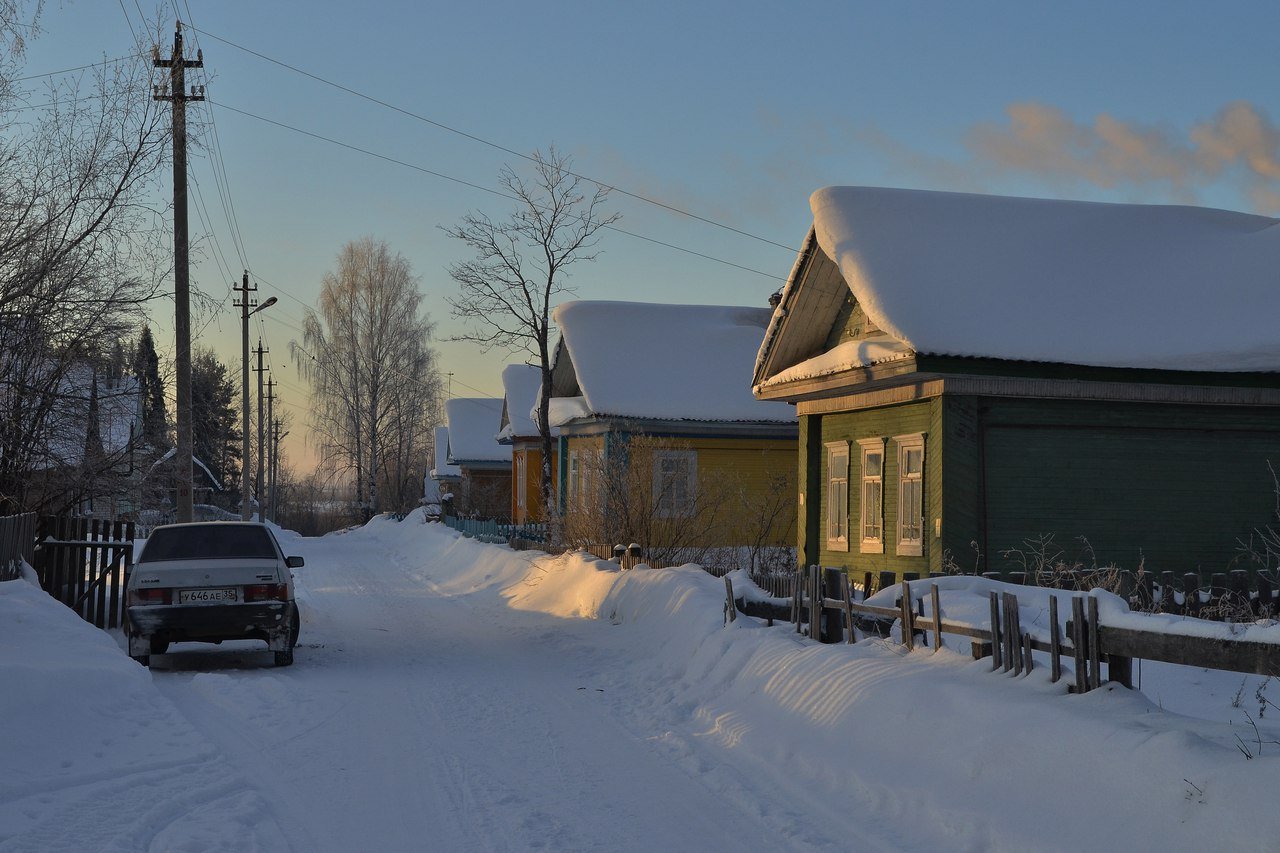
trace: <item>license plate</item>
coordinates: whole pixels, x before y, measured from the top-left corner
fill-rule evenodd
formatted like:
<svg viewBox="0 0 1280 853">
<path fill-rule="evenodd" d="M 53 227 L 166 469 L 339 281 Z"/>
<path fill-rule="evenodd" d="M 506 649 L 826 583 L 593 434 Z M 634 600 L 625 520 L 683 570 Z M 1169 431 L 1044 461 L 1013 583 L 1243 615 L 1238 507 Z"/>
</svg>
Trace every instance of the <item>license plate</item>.
<svg viewBox="0 0 1280 853">
<path fill-rule="evenodd" d="M 233 587 L 225 588 L 206 588 L 178 589 L 178 603 L 197 605 L 214 604 L 238 601 L 237 588 Z"/>
</svg>

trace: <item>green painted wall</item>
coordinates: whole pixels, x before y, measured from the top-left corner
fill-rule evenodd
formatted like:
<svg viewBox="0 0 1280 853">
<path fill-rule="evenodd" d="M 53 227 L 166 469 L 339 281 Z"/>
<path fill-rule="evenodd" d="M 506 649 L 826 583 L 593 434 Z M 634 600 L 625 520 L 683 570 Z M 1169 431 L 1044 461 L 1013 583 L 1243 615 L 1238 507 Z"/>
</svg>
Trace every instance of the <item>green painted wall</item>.
<svg viewBox="0 0 1280 853">
<path fill-rule="evenodd" d="M 936 519 L 943 519 L 941 487 L 945 444 L 937 439 L 942 433 L 942 402 L 934 401 L 823 415 L 817 429 L 812 421 L 807 431 L 802 431 L 801 440 L 809 456 L 807 467 L 817 470 L 818 477 L 810 478 L 804 516 L 808 542 L 801 545 L 801 555 L 817 552 L 820 565 L 846 568 L 858 576 L 865 571 L 936 572 L 941 570 L 941 539 L 936 534 Z M 925 433 L 924 492 L 924 540 L 922 556 L 897 556 L 898 470 L 897 447 L 891 437 L 912 433 Z M 857 440 L 867 438 L 887 438 L 883 478 L 884 552 L 864 555 L 859 549 L 859 522 L 861 510 L 860 458 Z M 852 442 L 849 477 L 850 551 L 828 550 L 826 540 L 826 442 L 837 440 Z"/>
<path fill-rule="evenodd" d="M 977 514 L 986 522 L 975 532 L 986 548 L 988 569 L 1004 570 L 1021 567 L 1019 552 L 1035 551 L 1026 542 L 1049 534 L 1066 559 L 1134 569 L 1141 563 L 1149 571 L 1228 571 L 1239 556 L 1238 543 L 1264 524 L 1275 522 L 1276 496 L 1268 461 L 1280 466 L 1280 419 L 1274 411 L 1247 408 L 992 399 L 975 402 L 980 441 L 976 444 L 985 486 L 976 491 Z M 965 493 L 960 489 L 948 500 L 959 500 Z"/>
</svg>

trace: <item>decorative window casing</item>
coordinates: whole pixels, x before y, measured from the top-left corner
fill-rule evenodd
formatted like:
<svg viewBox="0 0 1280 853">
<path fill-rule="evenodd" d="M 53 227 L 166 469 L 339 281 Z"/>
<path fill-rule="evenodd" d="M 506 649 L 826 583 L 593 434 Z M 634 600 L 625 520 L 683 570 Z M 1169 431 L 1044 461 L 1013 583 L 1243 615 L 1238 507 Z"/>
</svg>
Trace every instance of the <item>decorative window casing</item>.
<svg viewBox="0 0 1280 853">
<path fill-rule="evenodd" d="M 527 490 L 528 486 L 527 467 L 527 452 L 519 451 L 515 455 L 516 477 L 516 501 L 517 513 L 521 522 L 525 520 L 527 512 Z"/>
<path fill-rule="evenodd" d="M 919 556 L 923 555 L 924 520 L 923 516 L 925 443 L 922 433 L 894 437 L 897 450 L 898 472 L 898 501 L 896 554 L 906 556 Z"/>
<path fill-rule="evenodd" d="M 686 517 L 694 514 L 697 482 L 697 453 L 693 450 L 669 450 L 656 453 L 654 459 L 653 484 L 657 515 L 666 518 Z"/>
<path fill-rule="evenodd" d="M 849 522 L 848 493 L 849 464 L 850 450 L 848 442 L 844 441 L 826 442 L 827 483 L 826 496 L 826 542 L 828 551 L 849 551 L 848 526 Z"/>
<path fill-rule="evenodd" d="M 861 479 L 859 517 L 860 553 L 884 553 L 884 486 L 883 482 L 885 443 L 883 438 L 859 439 L 861 463 Z"/>
<path fill-rule="evenodd" d="M 567 501 L 570 508 L 578 508 L 581 504 L 583 492 L 581 454 L 577 449 L 571 449 L 568 454 L 567 471 Z"/>
</svg>

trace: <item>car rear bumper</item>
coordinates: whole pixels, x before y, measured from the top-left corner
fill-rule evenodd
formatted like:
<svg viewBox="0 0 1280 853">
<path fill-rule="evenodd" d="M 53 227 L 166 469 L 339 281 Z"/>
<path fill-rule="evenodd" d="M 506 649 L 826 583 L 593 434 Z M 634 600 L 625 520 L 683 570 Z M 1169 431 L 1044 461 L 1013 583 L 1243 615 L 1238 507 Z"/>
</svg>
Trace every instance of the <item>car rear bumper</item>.
<svg viewBox="0 0 1280 853">
<path fill-rule="evenodd" d="M 130 654 L 148 654 L 152 637 L 169 642 L 198 641 L 207 642 L 236 639 L 263 639 L 273 651 L 287 651 L 290 647 L 291 614 L 295 605 L 291 602 L 269 602 L 195 606 L 189 605 L 166 605 L 132 606 L 128 608 Z"/>
</svg>

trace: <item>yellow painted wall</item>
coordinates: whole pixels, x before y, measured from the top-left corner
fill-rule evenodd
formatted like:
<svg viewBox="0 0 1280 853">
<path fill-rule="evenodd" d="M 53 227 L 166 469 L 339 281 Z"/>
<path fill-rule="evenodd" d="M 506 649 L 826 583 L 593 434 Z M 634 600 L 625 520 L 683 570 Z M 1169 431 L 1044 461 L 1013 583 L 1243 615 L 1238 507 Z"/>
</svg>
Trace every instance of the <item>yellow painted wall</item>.
<svg viewBox="0 0 1280 853">
<path fill-rule="evenodd" d="M 540 488 L 540 476 L 542 460 L 542 449 L 534 443 L 527 444 L 519 443 L 513 449 L 512 477 L 513 495 L 511 512 L 516 524 L 537 524 L 546 521 Z M 525 460 L 526 470 L 525 508 L 521 511 L 516 494 L 518 484 L 517 467 L 518 461 L 522 456 Z M 557 455 L 553 449 L 552 458 L 552 489 L 554 495 L 556 488 L 556 478 L 558 473 Z"/>
</svg>

